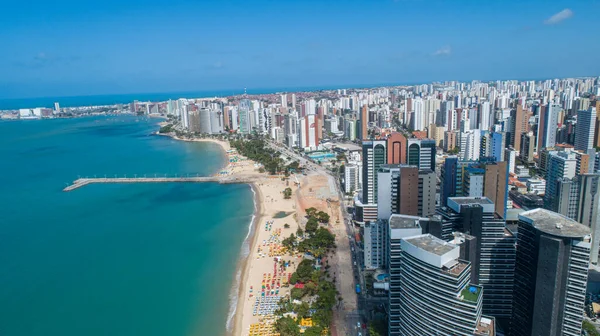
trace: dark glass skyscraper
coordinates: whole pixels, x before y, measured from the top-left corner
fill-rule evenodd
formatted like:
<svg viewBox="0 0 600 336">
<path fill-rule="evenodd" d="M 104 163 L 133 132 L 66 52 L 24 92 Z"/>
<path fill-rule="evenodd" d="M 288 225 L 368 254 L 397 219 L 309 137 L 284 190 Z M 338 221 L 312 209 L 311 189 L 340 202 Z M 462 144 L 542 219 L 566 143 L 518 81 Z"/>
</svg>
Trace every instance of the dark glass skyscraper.
<svg viewBox="0 0 600 336">
<path fill-rule="evenodd" d="M 536 209 L 520 214 L 516 260 L 511 335 L 520 336 L 542 335 L 547 336 L 580 336 L 582 326 L 591 243 L 590 228 L 557 213 L 544 209 Z"/>
</svg>

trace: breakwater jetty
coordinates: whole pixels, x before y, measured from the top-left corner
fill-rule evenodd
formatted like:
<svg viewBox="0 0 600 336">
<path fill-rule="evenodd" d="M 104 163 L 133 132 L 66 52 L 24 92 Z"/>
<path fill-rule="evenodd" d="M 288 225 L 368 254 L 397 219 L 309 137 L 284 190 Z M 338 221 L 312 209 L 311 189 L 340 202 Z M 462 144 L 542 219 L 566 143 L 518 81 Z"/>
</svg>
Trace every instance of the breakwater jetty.
<svg viewBox="0 0 600 336">
<path fill-rule="evenodd" d="M 109 177 L 79 178 L 63 189 L 64 192 L 68 192 L 93 183 L 170 183 L 194 183 L 209 182 L 225 184 L 230 183 L 251 183 L 250 179 L 227 176 L 189 177 L 190 176 L 172 177 L 139 177 Z"/>
</svg>

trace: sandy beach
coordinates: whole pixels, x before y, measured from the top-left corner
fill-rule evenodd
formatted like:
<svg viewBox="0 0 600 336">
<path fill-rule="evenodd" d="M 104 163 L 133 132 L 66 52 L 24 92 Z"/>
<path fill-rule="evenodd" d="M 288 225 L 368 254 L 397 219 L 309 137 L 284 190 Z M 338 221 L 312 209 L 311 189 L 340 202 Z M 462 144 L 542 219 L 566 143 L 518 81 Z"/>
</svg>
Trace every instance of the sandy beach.
<svg viewBox="0 0 600 336">
<path fill-rule="evenodd" d="M 243 253 L 238 263 L 231 296 L 226 335 L 249 336 L 251 330 L 261 328 L 267 336 L 275 320 L 271 313 L 276 309 L 276 304 L 281 297 L 288 295 L 291 289 L 286 282 L 302 259 L 301 255 L 291 255 L 281 247 L 281 241 L 296 232 L 301 223 L 306 221 L 304 217 L 306 208 L 313 207 L 326 212 L 331 216 L 332 222 L 329 228 L 343 238 L 345 235 L 341 229 L 339 206 L 337 194 L 332 182 L 327 176 L 312 173 L 307 176 L 297 175 L 283 180 L 281 176 L 274 176 L 258 172 L 259 166 L 232 150 L 227 141 L 209 138 L 201 139 L 180 139 L 176 140 L 202 142 L 212 142 L 221 146 L 225 153 L 228 163 L 218 174 L 238 177 L 251 182 L 255 197 L 256 214 L 245 243 L 248 248 L 247 256 Z M 284 200 L 283 191 L 288 187 L 292 189 L 292 197 Z M 350 260 L 335 260 L 344 264 L 349 264 Z M 280 265 L 287 262 L 287 267 Z M 299 186 L 294 182 L 299 180 Z M 287 223 L 290 228 L 284 228 Z M 340 286 L 344 288 L 353 286 Z"/>
<path fill-rule="evenodd" d="M 287 284 L 288 277 L 294 272 L 297 265 L 302 259 L 298 256 L 291 256 L 281 248 L 281 240 L 296 232 L 298 227 L 296 211 L 297 203 L 297 189 L 293 178 L 282 180 L 281 176 L 274 176 L 258 172 L 259 166 L 232 150 L 228 142 L 221 140 L 208 138 L 202 139 L 182 139 L 173 137 L 178 140 L 200 142 L 210 142 L 220 145 L 226 154 L 228 164 L 217 174 L 239 177 L 252 181 L 251 186 L 255 194 L 256 213 L 247 241 L 249 245 L 249 253 L 241 258 L 237 266 L 236 275 L 241 270 L 240 278 L 236 279 L 233 288 L 237 293 L 231 300 L 231 307 L 228 318 L 227 335 L 249 335 L 251 326 L 261 326 L 266 327 L 275 321 L 269 314 L 273 309 L 273 303 L 278 302 L 280 297 L 286 296 L 291 288 Z M 284 200 L 283 191 L 288 187 L 292 189 L 292 197 Z M 289 263 L 287 267 L 281 267 L 281 261 Z M 285 224 L 289 224 L 289 228 L 285 228 Z"/>
</svg>

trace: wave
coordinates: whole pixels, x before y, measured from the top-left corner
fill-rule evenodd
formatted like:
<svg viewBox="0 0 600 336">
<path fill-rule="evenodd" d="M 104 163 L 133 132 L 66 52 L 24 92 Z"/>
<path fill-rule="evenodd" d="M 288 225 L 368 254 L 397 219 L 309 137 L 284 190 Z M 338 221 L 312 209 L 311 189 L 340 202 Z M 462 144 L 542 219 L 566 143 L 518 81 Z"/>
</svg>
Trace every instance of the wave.
<svg viewBox="0 0 600 336">
<path fill-rule="evenodd" d="M 256 198 L 257 196 L 254 187 L 250 187 L 253 193 L 254 213 L 251 218 L 248 228 L 248 231 L 242 245 L 234 282 L 230 291 L 229 298 L 230 303 L 229 310 L 226 322 L 226 330 L 231 334 L 233 327 L 233 323 L 237 308 L 239 293 L 242 278 L 242 274 L 244 270 L 245 264 L 243 261 L 248 257 L 250 253 L 252 232 L 253 231 L 254 223 L 257 217 L 258 211 L 258 206 Z"/>
</svg>

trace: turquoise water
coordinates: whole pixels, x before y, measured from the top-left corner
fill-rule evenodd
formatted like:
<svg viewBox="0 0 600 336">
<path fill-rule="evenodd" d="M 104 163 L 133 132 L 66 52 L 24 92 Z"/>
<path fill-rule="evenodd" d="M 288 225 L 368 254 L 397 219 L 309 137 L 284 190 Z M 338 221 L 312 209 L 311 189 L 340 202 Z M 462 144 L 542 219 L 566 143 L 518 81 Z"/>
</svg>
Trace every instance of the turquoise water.
<svg viewBox="0 0 600 336">
<path fill-rule="evenodd" d="M 309 154 L 307 155 L 311 158 L 317 160 L 328 160 L 336 158 L 336 154 L 332 153 L 320 152 L 319 153 Z"/>
<path fill-rule="evenodd" d="M 148 134 L 157 129 L 156 120 L 137 119 L 133 117 L 102 117 L 60 120 L 0 122 L 0 336 L 158 335 L 220 335 L 224 334 L 229 305 L 228 298 L 241 245 L 247 233 L 253 210 L 252 191 L 248 185 L 176 184 L 89 185 L 69 193 L 61 192 L 65 184 L 80 175 L 149 174 L 213 174 L 224 164 L 224 158 L 218 146 L 210 143 L 186 143 Z"/>
</svg>

